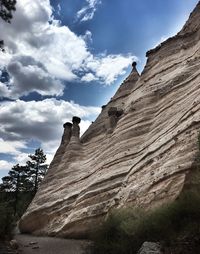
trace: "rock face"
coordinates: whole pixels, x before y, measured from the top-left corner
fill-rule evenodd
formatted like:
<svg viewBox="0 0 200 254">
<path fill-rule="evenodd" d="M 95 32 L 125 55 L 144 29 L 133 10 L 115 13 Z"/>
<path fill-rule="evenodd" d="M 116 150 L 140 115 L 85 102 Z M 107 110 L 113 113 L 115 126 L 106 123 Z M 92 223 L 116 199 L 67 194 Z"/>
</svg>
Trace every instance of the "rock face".
<svg viewBox="0 0 200 254">
<path fill-rule="evenodd" d="M 79 118 L 73 118 L 73 125 L 66 122 L 62 141 L 43 183 L 27 211 L 19 223 L 20 231 L 43 235 L 54 235 L 64 237 L 85 237 L 92 227 L 96 225 L 111 209 L 130 205 L 150 208 L 175 199 L 180 193 L 185 185 L 186 180 L 193 169 L 193 164 L 197 151 L 197 138 L 200 125 L 200 2 L 183 28 L 175 37 L 169 39 L 151 51 L 147 52 L 147 63 L 140 77 L 134 63 L 132 72 L 122 84 L 114 96 L 107 105 L 102 107 L 102 112 L 81 138 L 79 138 Z"/>
<path fill-rule="evenodd" d="M 144 242 L 141 248 L 138 252 L 138 254 L 164 254 L 161 251 L 161 247 L 159 243 L 149 242 Z"/>
</svg>

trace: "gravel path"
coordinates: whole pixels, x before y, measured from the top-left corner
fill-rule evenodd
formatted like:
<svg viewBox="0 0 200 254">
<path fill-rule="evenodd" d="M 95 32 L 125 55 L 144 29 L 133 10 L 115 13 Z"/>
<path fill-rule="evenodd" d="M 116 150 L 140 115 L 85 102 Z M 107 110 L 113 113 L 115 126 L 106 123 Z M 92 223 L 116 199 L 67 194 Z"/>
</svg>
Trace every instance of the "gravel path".
<svg viewBox="0 0 200 254">
<path fill-rule="evenodd" d="M 85 240 L 77 240 L 65 239 L 46 237 L 35 237 L 37 236 L 19 234 L 15 236 L 15 238 L 19 244 L 19 248 L 18 252 L 21 254 L 83 254 L 85 249 L 89 244 L 89 242 Z"/>
</svg>

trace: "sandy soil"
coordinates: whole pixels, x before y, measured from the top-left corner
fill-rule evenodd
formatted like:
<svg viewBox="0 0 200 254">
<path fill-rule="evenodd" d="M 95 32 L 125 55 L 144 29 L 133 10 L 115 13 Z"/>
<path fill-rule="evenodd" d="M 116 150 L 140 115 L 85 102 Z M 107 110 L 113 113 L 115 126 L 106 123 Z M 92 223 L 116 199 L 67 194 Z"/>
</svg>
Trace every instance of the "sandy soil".
<svg viewBox="0 0 200 254">
<path fill-rule="evenodd" d="M 37 236 L 19 234 L 15 236 L 15 238 L 19 244 L 19 248 L 18 252 L 21 254 L 83 254 L 85 249 L 89 244 L 89 242 L 84 240 L 77 240 L 65 239 L 46 237 L 35 237 Z"/>
</svg>

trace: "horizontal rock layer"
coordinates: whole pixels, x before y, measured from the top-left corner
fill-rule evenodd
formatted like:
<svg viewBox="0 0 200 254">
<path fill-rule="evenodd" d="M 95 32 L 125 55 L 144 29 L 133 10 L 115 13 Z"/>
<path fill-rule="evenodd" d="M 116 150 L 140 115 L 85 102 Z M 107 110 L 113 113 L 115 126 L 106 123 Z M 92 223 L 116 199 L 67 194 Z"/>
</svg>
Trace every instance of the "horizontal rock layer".
<svg viewBox="0 0 200 254">
<path fill-rule="evenodd" d="M 191 172 L 193 163 L 197 152 L 197 137 L 200 126 L 200 11 L 200 3 L 199 3 L 182 30 L 174 37 L 170 38 L 157 47 L 147 53 L 148 58 L 147 63 L 140 77 L 133 63 L 133 71 L 120 87 L 115 95 L 107 105 L 103 107 L 101 113 L 79 141 L 78 121 L 75 125 L 65 125 L 65 130 L 62 141 L 43 183 L 27 211 L 19 223 L 20 231 L 43 235 L 54 235 L 64 237 L 84 237 L 111 209 L 131 205 L 136 206 L 153 207 L 175 199 L 183 189 L 187 174 Z"/>
</svg>

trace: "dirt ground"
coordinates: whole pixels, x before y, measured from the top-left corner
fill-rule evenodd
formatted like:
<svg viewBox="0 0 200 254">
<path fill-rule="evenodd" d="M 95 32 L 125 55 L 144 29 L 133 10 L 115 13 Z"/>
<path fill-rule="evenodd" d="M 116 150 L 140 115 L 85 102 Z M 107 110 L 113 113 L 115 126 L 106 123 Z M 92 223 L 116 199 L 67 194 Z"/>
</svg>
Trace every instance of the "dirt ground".
<svg viewBox="0 0 200 254">
<path fill-rule="evenodd" d="M 18 253 L 21 254 L 83 254 L 85 249 L 89 244 L 89 242 L 84 240 L 77 240 L 65 239 L 46 237 L 35 237 L 37 236 L 19 234 L 19 235 L 14 236 L 17 241 L 19 245 Z"/>
</svg>

